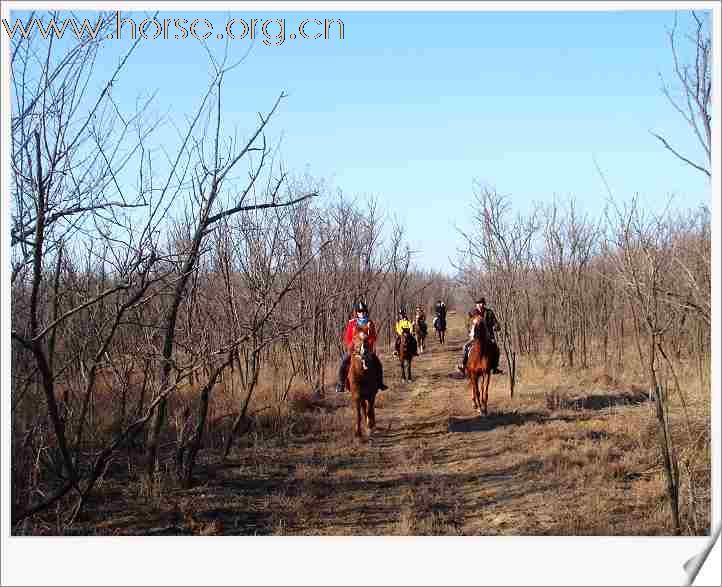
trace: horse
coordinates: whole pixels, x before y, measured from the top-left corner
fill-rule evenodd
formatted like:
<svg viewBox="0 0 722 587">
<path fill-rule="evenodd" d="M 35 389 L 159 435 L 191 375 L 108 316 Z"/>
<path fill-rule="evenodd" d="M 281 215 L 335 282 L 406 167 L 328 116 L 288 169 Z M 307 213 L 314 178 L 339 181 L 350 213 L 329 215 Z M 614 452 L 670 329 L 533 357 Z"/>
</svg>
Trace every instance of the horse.
<svg viewBox="0 0 722 587">
<path fill-rule="evenodd" d="M 412 381 L 411 368 L 411 363 L 413 358 L 417 353 L 417 347 L 416 342 L 408 328 L 404 328 L 400 336 L 398 356 L 401 369 L 401 376 L 402 380 L 407 380 L 407 371 L 408 373 L 408 381 Z"/>
<path fill-rule="evenodd" d="M 375 361 L 368 342 L 369 332 L 369 325 L 361 326 L 357 324 L 354 329 L 353 344 L 351 359 L 347 380 L 355 410 L 356 422 L 355 432 L 358 438 L 362 438 L 361 426 L 362 414 L 370 437 L 373 433 L 376 425 L 375 418 L 375 400 L 378 389 L 378 375 Z"/>
<path fill-rule="evenodd" d="M 473 405 L 479 414 L 488 415 L 488 392 L 491 376 L 491 370 L 498 362 L 498 349 L 491 340 L 485 324 L 480 316 L 473 318 L 474 338 L 469 353 L 466 368 L 466 373 L 469 378 Z"/>
<path fill-rule="evenodd" d="M 446 321 L 445 317 L 440 315 L 436 315 L 433 321 L 433 325 L 437 333 L 440 345 L 445 343 Z"/>
<path fill-rule="evenodd" d="M 419 354 L 423 353 L 425 349 L 425 340 L 428 333 L 428 329 L 425 318 L 422 316 L 417 314 L 414 320 L 413 325 L 413 332 L 416 337 L 418 342 L 418 346 Z"/>
</svg>

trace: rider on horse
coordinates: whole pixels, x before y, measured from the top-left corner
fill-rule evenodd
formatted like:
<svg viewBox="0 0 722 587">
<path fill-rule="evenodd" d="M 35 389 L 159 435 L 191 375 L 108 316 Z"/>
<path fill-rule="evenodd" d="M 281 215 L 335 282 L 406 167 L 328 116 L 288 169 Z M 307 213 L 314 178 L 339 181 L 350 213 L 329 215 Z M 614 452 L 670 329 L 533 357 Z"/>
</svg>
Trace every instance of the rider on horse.
<svg viewBox="0 0 722 587">
<path fill-rule="evenodd" d="M 434 325 L 436 328 L 437 323 L 442 322 L 440 323 L 445 324 L 446 316 L 446 306 L 443 301 L 439 299 L 436 304 L 434 308 L 434 315 L 435 313 L 434 321 Z"/>
<path fill-rule="evenodd" d="M 498 321 L 493 311 L 486 307 L 486 299 L 482 297 L 476 301 L 476 307 L 469 313 L 469 317 L 472 319 L 478 316 L 482 319 L 487 331 L 491 343 L 498 348 L 496 341 L 495 332 L 501 330 Z M 465 373 L 466 365 L 468 358 L 469 351 L 474 339 L 474 326 L 470 330 L 470 340 L 464 346 L 463 362 L 456 367 L 461 373 Z M 504 373 L 499 369 L 497 364 L 490 373 L 499 374 Z"/>
<path fill-rule="evenodd" d="M 421 306 L 416 306 L 416 312 L 414 321 L 421 334 L 426 337 L 427 332 L 426 319 L 425 312 Z"/>
<path fill-rule="evenodd" d="M 340 393 L 345 390 L 351 358 L 351 351 L 353 344 L 354 331 L 357 324 L 360 326 L 364 326 L 368 325 L 369 335 L 369 344 L 371 349 L 372 357 L 375 362 L 379 376 L 378 387 L 381 391 L 389 388 L 383 383 L 383 367 L 378 357 L 375 353 L 375 345 L 377 337 L 375 323 L 368 317 L 368 308 L 365 303 L 361 302 L 356 305 L 355 317 L 352 317 L 347 324 L 344 336 L 344 345 L 347 350 L 343 355 L 339 369 L 336 391 Z"/>
<path fill-rule="evenodd" d="M 401 338 L 405 329 L 411 333 L 413 329 L 413 324 L 409 321 L 405 310 L 401 308 L 398 315 L 399 320 L 395 323 L 395 329 L 397 336 L 395 343 L 395 355 L 399 353 Z M 416 342 L 412 335 L 412 355 L 416 355 Z"/>
</svg>

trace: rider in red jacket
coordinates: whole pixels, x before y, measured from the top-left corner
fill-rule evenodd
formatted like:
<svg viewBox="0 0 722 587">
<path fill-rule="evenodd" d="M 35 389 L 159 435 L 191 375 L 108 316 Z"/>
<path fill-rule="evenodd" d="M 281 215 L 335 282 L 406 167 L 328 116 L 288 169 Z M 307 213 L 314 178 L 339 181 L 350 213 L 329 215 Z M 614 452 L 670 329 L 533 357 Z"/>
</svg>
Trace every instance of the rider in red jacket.
<svg viewBox="0 0 722 587">
<path fill-rule="evenodd" d="M 350 350 L 353 344 L 353 337 L 355 326 L 359 318 L 357 317 L 352 318 L 348 321 L 344 336 L 344 342 L 346 349 Z M 375 352 L 375 346 L 377 338 L 377 335 L 374 322 L 367 318 L 369 329 L 369 334 L 368 341 L 371 352 Z M 364 304 L 359 304 L 359 307 L 363 305 L 365 308 Z"/>
<path fill-rule="evenodd" d="M 350 363 L 353 340 L 354 329 L 357 323 L 363 326 L 368 324 L 369 328 L 369 344 L 372 356 L 375 361 L 379 377 L 378 388 L 383 391 L 389 388 L 383 383 L 383 367 L 378 357 L 375 353 L 375 347 L 377 336 L 375 325 L 368 317 L 368 309 L 365 303 L 361 302 L 356 306 L 356 316 L 350 319 L 346 327 L 344 335 L 344 344 L 346 351 L 342 358 L 338 375 L 338 382 L 336 386 L 336 392 L 343 392 L 345 389 L 345 384 L 348 374 Z"/>
</svg>

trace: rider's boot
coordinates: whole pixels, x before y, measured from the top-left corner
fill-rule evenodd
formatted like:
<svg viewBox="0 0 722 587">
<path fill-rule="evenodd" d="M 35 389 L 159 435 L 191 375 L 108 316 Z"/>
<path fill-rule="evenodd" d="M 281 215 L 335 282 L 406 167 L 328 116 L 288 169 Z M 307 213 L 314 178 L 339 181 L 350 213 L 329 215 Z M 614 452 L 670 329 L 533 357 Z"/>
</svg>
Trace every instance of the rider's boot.
<svg viewBox="0 0 722 587">
<path fill-rule="evenodd" d="M 459 373 L 465 374 L 467 359 L 468 361 L 468 355 L 470 347 L 470 343 L 467 343 L 464 347 L 464 351 L 463 358 L 462 362 L 457 365 L 457 369 L 461 372 Z"/>
<path fill-rule="evenodd" d="M 350 357 L 347 353 L 342 359 L 339 368 L 338 377 L 338 381 L 335 389 L 337 393 L 343 393 L 346 387 L 345 382 L 347 381 L 348 373 L 348 369 L 350 365 Z"/>
</svg>

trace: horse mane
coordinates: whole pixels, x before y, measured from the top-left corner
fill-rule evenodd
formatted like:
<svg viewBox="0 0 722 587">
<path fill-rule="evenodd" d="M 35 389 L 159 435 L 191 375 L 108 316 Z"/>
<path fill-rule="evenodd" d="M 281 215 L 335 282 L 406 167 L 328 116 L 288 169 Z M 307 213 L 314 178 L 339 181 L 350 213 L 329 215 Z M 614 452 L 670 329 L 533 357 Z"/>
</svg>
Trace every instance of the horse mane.
<svg viewBox="0 0 722 587">
<path fill-rule="evenodd" d="M 490 338 L 487 327 L 484 321 L 481 317 L 478 317 L 473 320 L 474 328 L 474 339 L 478 340 L 484 345 L 488 344 Z"/>
</svg>

